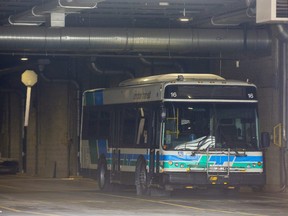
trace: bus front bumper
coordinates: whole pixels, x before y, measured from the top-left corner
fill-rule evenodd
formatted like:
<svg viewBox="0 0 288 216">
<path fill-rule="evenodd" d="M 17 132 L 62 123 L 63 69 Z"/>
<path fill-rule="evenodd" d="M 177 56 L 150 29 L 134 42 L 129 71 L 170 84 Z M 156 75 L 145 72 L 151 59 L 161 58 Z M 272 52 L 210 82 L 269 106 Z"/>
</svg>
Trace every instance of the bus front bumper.
<svg viewBox="0 0 288 216">
<path fill-rule="evenodd" d="M 185 188 L 194 187 L 217 186 L 227 187 L 232 186 L 237 187 L 244 186 L 257 187 L 261 187 L 265 185 L 265 174 L 261 173 L 231 173 L 227 174 L 215 173 L 209 173 L 209 175 L 206 173 L 165 173 L 162 180 L 165 187 L 174 188 Z"/>
</svg>

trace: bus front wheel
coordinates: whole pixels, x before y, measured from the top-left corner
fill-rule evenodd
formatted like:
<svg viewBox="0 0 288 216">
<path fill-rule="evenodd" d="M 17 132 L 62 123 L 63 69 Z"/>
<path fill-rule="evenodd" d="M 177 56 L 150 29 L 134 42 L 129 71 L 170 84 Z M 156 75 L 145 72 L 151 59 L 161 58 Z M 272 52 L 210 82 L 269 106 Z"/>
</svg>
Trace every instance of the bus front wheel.
<svg viewBox="0 0 288 216">
<path fill-rule="evenodd" d="M 147 176 L 146 163 L 144 159 L 145 158 L 139 158 L 136 165 L 135 179 L 136 191 L 137 195 L 141 196 L 142 195 L 146 195 L 148 193 Z"/>
<path fill-rule="evenodd" d="M 102 158 L 102 159 L 99 160 L 98 167 L 98 183 L 100 190 L 102 190 L 106 191 L 111 188 L 110 187 L 109 176 L 107 170 L 107 165 L 106 160 Z"/>
</svg>

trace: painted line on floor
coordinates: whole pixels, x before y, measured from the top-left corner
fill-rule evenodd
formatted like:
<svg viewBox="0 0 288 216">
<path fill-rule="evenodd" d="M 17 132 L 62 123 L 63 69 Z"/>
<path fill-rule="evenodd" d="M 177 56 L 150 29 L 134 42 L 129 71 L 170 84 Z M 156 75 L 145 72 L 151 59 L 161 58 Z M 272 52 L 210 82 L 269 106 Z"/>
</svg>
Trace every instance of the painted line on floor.
<svg viewBox="0 0 288 216">
<path fill-rule="evenodd" d="M 20 189 L 22 190 L 22 188 L 11 186 L 4 185 L 0 185 L 0 187 L 5 188 L 6 188 L 17 190 L 21 190 Z"/>
<path fill-rule="evenodd" d="M 267 199 L 282 200 L 283 201 L 284 200 L 288 201 L 288 197 L 280 197 L 270 196 L 266 195 L 268 196 L 262 196 L 259 195 L 255 196 L 255 197 Z"/>
<path fill-rule="evenodd" d="M 61 216 L 56 214 L 51 214 L 38 212 L 28 211 L 24 211 L 13 208 L 8 207 L 0 205 L 0 209 L 1 209 L 12 212 L 19 213 L 21 214 L 22 213 L 34 215 L 50 216 Z M 0 213 L 4 213 L 3 211 Z"/>
<path fill-rule="evenodd" d="M 188 209 L 191 209 L 199 211 L 205 211 L 222 213 L 229 214 L 234 214 L 250 216 L 269 216 L 267 215 L 260 214 L 241 212 L 237 211 L 233 211 L 214 209 L 210 209 L 202 208 L 191 206 L 179 204 L 177 204 L 165 201 L 157 200 L 145 199 L 137 197 L 133 197 L 125 196 L 110 194 L 102 193 L 98 193 L 105 196 L 115 197 L 116 198 L 129 199 L 136 200 L 153 203 L 158 204 L 166 205 L 171 206 Z"/>
</svg>

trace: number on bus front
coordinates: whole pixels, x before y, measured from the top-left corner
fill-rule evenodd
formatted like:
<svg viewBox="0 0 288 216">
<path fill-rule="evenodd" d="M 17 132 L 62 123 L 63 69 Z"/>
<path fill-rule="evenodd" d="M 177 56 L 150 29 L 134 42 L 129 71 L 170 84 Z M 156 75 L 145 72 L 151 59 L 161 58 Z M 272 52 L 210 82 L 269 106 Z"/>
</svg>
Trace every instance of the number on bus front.
<svg viewBox="0 0 288 216">
<path fill-rule="evenodd" d="M 171 97 L 172 98 L 176 98 L 177 96 L 177 92 L 172 92 L 170 93 Z"/>
<path fill-rule="evenodd" d="M 252 93 L 248 93 L 248 97 L 249 99 L 253 99 L 254 98 L 254 94 Z"/>
</svg>

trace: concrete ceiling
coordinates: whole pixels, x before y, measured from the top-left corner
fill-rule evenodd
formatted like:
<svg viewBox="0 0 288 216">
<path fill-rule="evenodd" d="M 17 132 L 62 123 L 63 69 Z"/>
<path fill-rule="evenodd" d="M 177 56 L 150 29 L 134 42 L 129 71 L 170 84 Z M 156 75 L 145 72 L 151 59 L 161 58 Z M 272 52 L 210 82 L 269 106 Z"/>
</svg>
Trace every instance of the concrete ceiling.
<svg viewBox="0 0 288 216">
<path fill-rule="evenodd" d="M 98 55 L 100 49 L 104 58 L 108 51 L 109 58 L 114 55 L 117 50 L 116 56 L 134 53 L 136 57 L 146 52 L 146 56 L 159 55 L 159 52 L 164 53 L 164 58 L 170 59 L 172 52 L 187 48 L 184 58 L 189 57 L 190 53 L 194 57 L 204 56 L 199 51 L 209 53 L 211 49 L 221 52 L 221 50 L 238 50 L 243 51 L 252 50 L 256 51 L 269 50 L 271 43 L 268 25 L 256 22 L 257 7 L 256 9 L 256 0 L 84 0 L 0 0 L 0 55 L 11 61 L 9 68 L 15 65 L 14 58 L 24 55 L 42 58 L 48 56 L 67 56 L 78 55 L 90 58 Z M 0 63 L 0 75 L 8 73 L 5 69 L 7 65 L 3 59 Z M 287 0 L 284 0 L 285 17 L 288 10 Z M 187 22 L 179 21 L 182 17 L 188 18 Z M 81 44 L 85 45 L 79 48 Z"/>
</svg>

